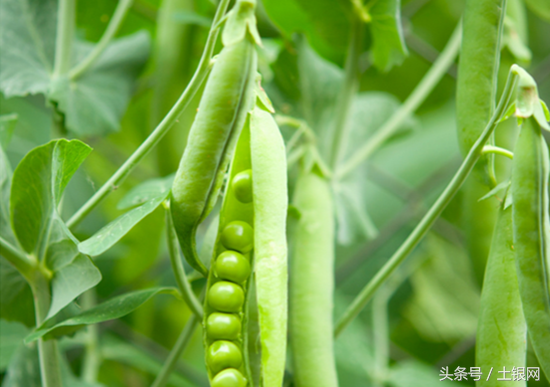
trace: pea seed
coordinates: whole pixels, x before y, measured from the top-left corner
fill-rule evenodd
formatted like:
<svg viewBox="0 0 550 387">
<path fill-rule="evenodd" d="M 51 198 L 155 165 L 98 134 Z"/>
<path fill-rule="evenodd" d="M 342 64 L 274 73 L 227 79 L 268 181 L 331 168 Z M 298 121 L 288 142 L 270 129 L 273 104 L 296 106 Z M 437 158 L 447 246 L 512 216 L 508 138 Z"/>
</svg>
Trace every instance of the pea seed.
<svg viewBox="0 0 550 387">
<path fill-rule="evenodd" d="M 209 367 L 215 374 L 227 368 L 237 368 L 241 366 L 243 359 L 241 351 L 232 341 L 219 340 L 214 342 L 208 349 L 207 360 Z"/>
<path fill-rule="evenodd" d="M 208 295 L 207 296 L 209 305 L 215 309 L 224 312 L 238 312 L 242 307 L 244 303 L 244 293 L 241 287 L 233 283 L 225 281 L 216 282 L 208 291 Z"/>
<path fill-rule="evenodd" d="M 252 202 L 253 198 L 252 189 L 252 170 L 248 169 L 235 175 L 232 181 L 232 186 L 233 192 L 235 196 L 240 202 L 244 203 L 248 203 Z"/>
</svg>

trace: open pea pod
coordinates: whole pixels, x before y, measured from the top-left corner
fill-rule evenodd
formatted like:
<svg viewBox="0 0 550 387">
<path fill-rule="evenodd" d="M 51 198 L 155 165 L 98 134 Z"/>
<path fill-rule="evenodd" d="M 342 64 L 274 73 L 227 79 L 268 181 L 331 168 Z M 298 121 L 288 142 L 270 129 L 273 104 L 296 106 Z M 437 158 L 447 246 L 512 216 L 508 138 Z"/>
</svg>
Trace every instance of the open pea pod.
<svg viewBox="0 0 550 387">
<path fill-rule="evenodd" d="M 250 26 L 250 18 L 238 18 L 243 13 L 249 14 L 256 4 L 250 1 L 239 0 L 228 17 L 227 24 L 232 32 L 239 19 L 245 26 L 241 34 L 228 33 L 224 32 L 224 47 L 218 57 L 208 78 L 195 120 L 192 125 L 187 144 L 172 186 L 171 209 L 173 221 L 184 256 L 192 267 L 206 276 L 208 271 L 197 255 L 195 237 L 197 228 L 210 212 L 217 200 L 224 176 L 248 112 L 252 108 L 254 101 L 254 84 L 256 75 L 257 57 L 255 50 L 255 34 L 250 32 L 255 25 Z"/>
<path fill-rule="evenodd" d="M 258 354 L 248 352 L 249 344 L 248 309 L 250 294 L 256 293 L 261 346 L 260 384 L 264 387 L 280 387 L 283 379 L 286 353 L 287 295 L 287 256 L 286 233 L 287 196 L 286 157 L 283 139 L 271 114 L 257 106 L 250 112 L 239 139 L 231 166 L 220 215 L 219 229 L 207 285 L 207 295 L 205 303 L 204 334 L 207 367 L 212 386 L 225 386 L 230 381 L 236 386 L 254 385 L 253 373 L 250 369 L 251 357 Z M 255 286 L 255 292 L 250 292 L 253 281 Z"/>
<path fill-rule="evenodd" d="M 513 197 L 512 204 L 513 230 L 520 293 L 525 317 L 531 342 L 540 364 L 547 378 L 550 379 L 550 284 L 548 267 L 550 263 L 550 223 L 548 217 L 549 208 L 548 203 L 549 156 L 547 145 L 542 135 L 541 130 L 535 118 L 531 117 L 525 119 L 514 152 L 513 171 L 511 189 Z"/>
</svg>

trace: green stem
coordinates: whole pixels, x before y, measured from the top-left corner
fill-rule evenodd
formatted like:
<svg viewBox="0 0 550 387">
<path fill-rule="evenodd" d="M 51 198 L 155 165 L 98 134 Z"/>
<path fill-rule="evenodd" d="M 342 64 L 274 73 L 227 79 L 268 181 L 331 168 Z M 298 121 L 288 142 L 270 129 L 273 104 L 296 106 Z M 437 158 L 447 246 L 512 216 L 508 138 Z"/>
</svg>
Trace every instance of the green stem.
<svg viewBox="0 0 550 387">
<path fill-rule="evenodd" d="M 92 384 L 96 383 L 101 363 L 101 357 L 98 346 L 99 338 L 99 332 L 97 323 L 86 326 L 87 333 L 84 358 L 82 368 L 82 380 L 88 383 Z M 96 297 L 96 292 L 93 287 L 82 295 L 82 305 L 84 310 L 86 310 L 96 306 L 97 302 Z"/>
<path fill-rule="evenodd" d="M 71 65 L 72 47 L 74 33 L 75 17 L 75 0 L 60 0 L 59 3 L 57 15 L 57 23 L 56 42 L 54 68 L 53 71 L 52 78 L 58 78 L 68 73 Z"/>
<path fill-rule="evenodd" d="M 190 340 L 200 319 L 195 315 L 191 315 L 176 342 L 164 364 L 162 369 L 155 379 L 151 387 L 164 387 L 168 382 L 170 375 L 174 369 L 180 357 Z"/>
<path fill-rule="evenodd" d="M 33 271 L 35 267 L 30 259 L 28 259 L 26 255 L 14 246 L 0 236 L 0 250 L 1 256 L 5 258 L 9 262 L 28 280 L 29 280 Z"/>
<path fill-rule="evenodd" d="M 350 127 L 348 124 L 348 119 L 352 104 L 352 100 L 356 93 L 358 88 L 358 62 L 361 51 L 362 36 L 364 23 L 356 16 L 352 22 L 352 34 L 350 40 L 345 66 L 345 77 L 337 107 L 335 124 L 333 128 L 333 137 L 330 164 L 333 169 L 342 161 L 346 145 L 345 141 L 349 136 Z"/>
<path fill-rule="evenodd" d="M 42 387 L 62 387 L 62 381 L 59 354 L 57 340 L 53 339 L 47 340 L 41 337 L 38 341 L 39 360 L 41 375 Z M 31 287 L 34 297 L 35 309 L 36 325 L 40 326 L 46 317 L 50 307 L 51 298 L 50 289 L 50 283 L 38 269 L 31 283 Z"/>
<path fill-rule="evenodd" d="M 379 287 L 384 283 L 422 239 L 462 185 L 470 173 L 482 153 L 483 148 L 504 114 L 511 98 L 518 78 L 514 65 L 511 70 L 498 106 L 483 132 L 471 149 L 457 172 L 449 184 L 406 240 L 386 263 L 363 289 L 350 305 L 336 324 L 335 336 L 339 335 L 343 330 L 360 312 Z"/>
<path fill-rule="evenodd" d="M 102 37 L 87 57 L 70 71 L 69 76 L 71 80 L 77 79 L 79 77 L 88 70 L 104 51 L 118 30 L 128 11 L 132 4 L 133 0 L 120 0 L 108 25 Z"/>
<path fill-rule="evenodd" d="M 203 309 L 200 303 L 196 297 L 187 278 L 184 268 L 182 260 L 180 256 L 179 243 L 172 222 L 170 211 L 166 209 L 165 214 L 167 233 L 167 241 L 170 258 L 173 271 L 181 294 L 188 306 L 199 319 L 202 319 L 203 315 Z"/>
<path fill-rule="evenodd" d="M 459 23 L 441 54 L 408 98 L 384 125 L 380 130 L 379 130 L 340 167 L 335 172 L 335 178 L 341 179 L 351 172 L 365 160 L 389 138 L 391 137 L 400 126 L 424 101 L 452 65 L 459 51 L 461 38 L 461 23 Z"/>
<path fill-rule="evenodd" d="M 92 210 L 128 176 L 133 169 L 151 150 L 162 138 L 178 119 L 180 115 L 185 109 L 195 94 L 206 77 L 211 67 L 210 63 L 218 34 L 219 24 L 226 10 L 230 0 L 222 0 L 219 5 L 210 30 L 205 48 L 197 69 L 190 82 L 176 103 L 164 118 L 148 137 L 115 173 L 67 222 L 68 227 L 72 228 L 82 221 Z"/>
<path fill-rule="evenodd" d="M 506 149 L 500 147 L 489 145 L 487 145 L 483 147 L 482 154 L 497 154 L 503 156 L 504 156 L 512 160 L 514 156 L 513 152 L 510 151 Z"/>
<path fill-rule="evenodd" d="M 389 365 L 389 349 L 388 308 L 387 306 L 391 293 L 385 286 L 376 295 L 373 300 L 372 311 L 373 337 L 374 345 L 373 344 L 374 354 L 374 366 L 372 370 L 372 375 L 374 387 L 383 387 L 388 374 L 387 369 Z"/>
</svg>

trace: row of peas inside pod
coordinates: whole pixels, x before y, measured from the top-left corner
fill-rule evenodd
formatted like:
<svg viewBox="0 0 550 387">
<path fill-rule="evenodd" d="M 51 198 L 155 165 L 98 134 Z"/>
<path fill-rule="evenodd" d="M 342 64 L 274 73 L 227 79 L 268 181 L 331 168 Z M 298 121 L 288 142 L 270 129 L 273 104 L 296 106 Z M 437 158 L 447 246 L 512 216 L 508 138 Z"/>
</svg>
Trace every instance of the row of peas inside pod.
<svg viewBox="0 0 550 387">
<path fill-rule="evenodd" d="M 243 327 L 244 307 L 250 281 L 252 252 L 254 245 L 254 231 L 251 225 L 253 209 L 252 180 L 252 171 L 248 169 L 237 173 L 231 180 L 228 195 L 232 200 L 226 199 L 220 222 L 220 233 L 215 248 L 215 257 L 209 279 L 205 312 L 205 338 L 207 346 L 207 366 L 212 375 L 212 387 L 243 387 L 247 385 L 246 371 L 243 360 Z M 226 211 L 228 202 L 232 202 L 233 211 L 229 217 Z M 238 208 L 244 209 L 239 217 L 233 215 L 239 213 Z"/>
</svg>

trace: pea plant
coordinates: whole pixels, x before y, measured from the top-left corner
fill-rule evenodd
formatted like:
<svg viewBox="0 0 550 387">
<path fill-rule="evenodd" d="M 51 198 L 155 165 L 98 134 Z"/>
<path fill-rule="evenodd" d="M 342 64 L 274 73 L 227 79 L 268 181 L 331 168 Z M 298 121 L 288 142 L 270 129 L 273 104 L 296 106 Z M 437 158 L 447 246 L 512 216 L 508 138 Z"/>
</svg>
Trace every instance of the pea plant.
<svg viewBox="0 0 550 387">
<path fill-rule="evenodd" d="M 550 386 L 550 315 L 549 110 L 544 100 L 550 97 L 550 2 L 543 0 L 187 0 L 0 0 L 0 379 L 2 387 L 196 386 L 229 387 L 285 387 Z"/>
</svg>

